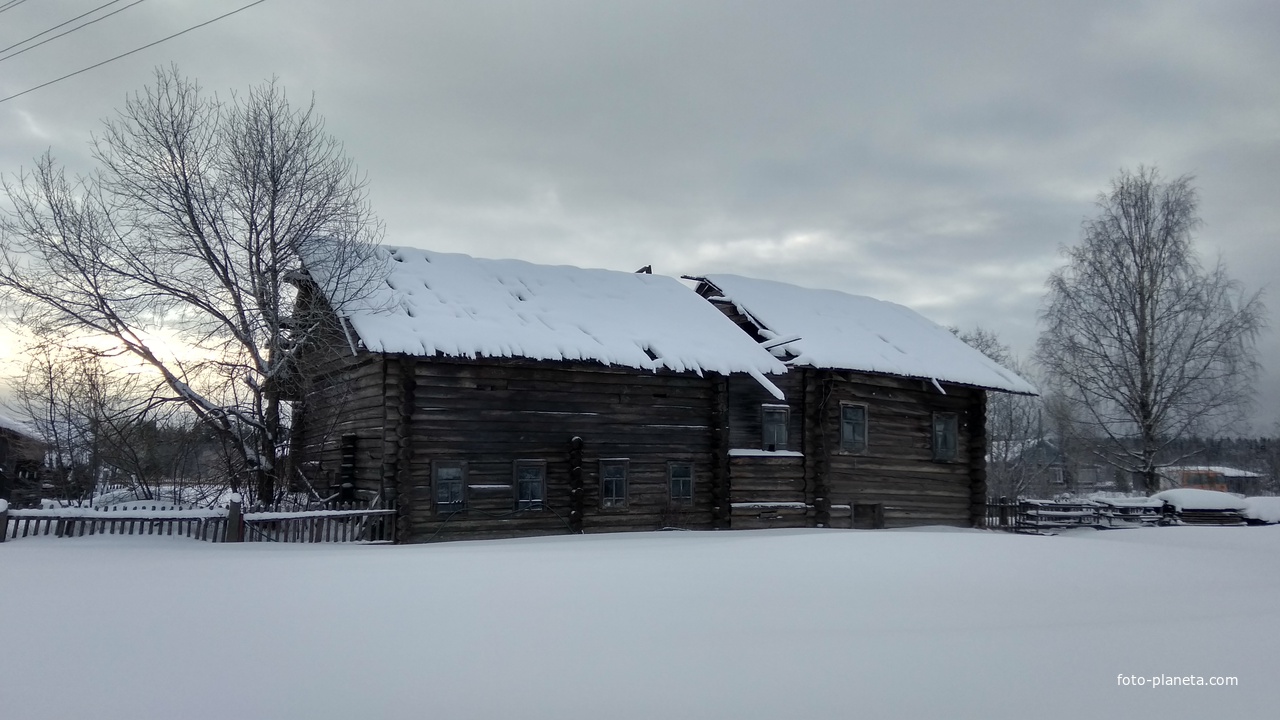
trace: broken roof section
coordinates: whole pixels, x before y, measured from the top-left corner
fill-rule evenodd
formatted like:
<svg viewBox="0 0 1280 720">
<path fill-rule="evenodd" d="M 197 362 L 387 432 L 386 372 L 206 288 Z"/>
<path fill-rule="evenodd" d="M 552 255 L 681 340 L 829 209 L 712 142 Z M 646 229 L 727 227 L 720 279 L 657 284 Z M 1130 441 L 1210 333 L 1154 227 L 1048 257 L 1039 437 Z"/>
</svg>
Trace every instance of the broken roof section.
<svg viewBox="0 0 1280 720">
<path fill-rule="evenodd" d="M 367 349 L 378 352 L 428 356 L 511 358 L 558 361 L 588 361 L 647 370 L 667 369 L 679 372 L 748 373 L 781 399 L 781 393 L 764 375 L 786 372 L 786 367 L 686 286 L 673 277 L 574 267 L 539 265 L 517 260 L 492 260 L 412 248 L 383 246 L 377 256 L 388 265 L 384 282 L 372 293 L 338 307 Z"/>
<path fill-rule="evenodd" d="M 837 291 L 805 288 L 780 282 L 717 274 L 694 279 L 708 283 L 712 302 L 717 294 L 752 322 L 763 339 L 775 342 L 779 352 L 785 349 L 789 365 L 887 374 L 1023 394 L 1037 394 L 1036 387 L 957 338 L 954 334 L 902 305 Z"/>
</svg>

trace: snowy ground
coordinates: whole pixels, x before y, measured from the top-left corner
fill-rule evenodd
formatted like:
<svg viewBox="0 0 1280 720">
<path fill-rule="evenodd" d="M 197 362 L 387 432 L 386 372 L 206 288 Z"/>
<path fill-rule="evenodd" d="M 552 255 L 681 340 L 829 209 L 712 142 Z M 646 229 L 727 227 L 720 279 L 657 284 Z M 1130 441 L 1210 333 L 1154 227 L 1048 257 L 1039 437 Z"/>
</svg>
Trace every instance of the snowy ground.
<svg viewBox="0 0 1280 720">
<path fill-rule="evenodd" d="M 634 718 L 905 718 L 1280 717 L 1280 527 L 1133 529 L 1036 538 L 974 531 L 784 531 L 615 535 L 404 546 L 217 545 L 176 538 L 87 537 L 26 539 L 0 544 L 0 716 L 6 718 Z M 1150 687 L 1155 675 L 1239 678 L 1235 687 Z M 1145 687 L 1117 685 L 1121 674 L 1147 677 Z"/>
</svg>

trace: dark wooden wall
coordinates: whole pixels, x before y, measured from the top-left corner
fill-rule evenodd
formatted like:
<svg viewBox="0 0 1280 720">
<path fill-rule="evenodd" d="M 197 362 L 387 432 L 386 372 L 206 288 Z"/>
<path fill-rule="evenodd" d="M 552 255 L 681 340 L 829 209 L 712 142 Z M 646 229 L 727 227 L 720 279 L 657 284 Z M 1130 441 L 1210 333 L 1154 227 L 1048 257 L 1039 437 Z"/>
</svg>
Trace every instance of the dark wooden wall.
<svg viewBox="0 0 1280 720">
<path fill-rule="evenodd" d="M 342 436 L 356 437 L 353 477 L 358 496 L 397 503 L 401 511 L 401 540 L 413 541 L 627 530 L 650 530 L 662 527 L 847 527 L 879 518 L 889 527 L 935 524 L 971 526 L 985 491 L 984 392 L 944 383 L 945 395 L 928 382 L 849 372 L 799 368 L 773 381 L 785 392 L 790 412 L 788 454 L 731 454 L 730 450 L 761 450 L 761 404 L 781 404 L 751 378 L 640 372 L 591 364 L 400 357 L 351 351 L 343 338 L 329 353 L 310 355 L 306 384 L 299 394 L 293 454 L 298 468 L 324 495 L 335 491 L 342 478 Z M 458 513 L 442 513 L 433 505 L 432 462 L 466 462 L 467 509 Z M 517 459 L 546 462 L 547 509 L 515 511 L 513 469 Z M 624 510 L 600 508 L 600 459 L 628 459 L 628 505 Z M 840 449 L 840 401 L 865 403 L 868 408 L 868 449 L 863 455 Z M 932 413 L 955 412 L 960 422 L 956 461 L 933 461 Z M 693 462 L 696 500 L 690 507 L 672 507 L 668 500 L 668 462 Z M 575 463 L 580 494 L 573 497 Z"/>
<path fill-rule="evenodd" d="M 400 497 L 406 541 L 570 533 L 572 439 L 580 438 L 582 531 L 655 530 L 670 525 L 704 529 L 712 525 L 712 476 L 715 468 L 713 414 L 715 378 L 688 374 L 640 372 L 597 365 L 520 361 L 433 359 L 409 359 L 414 377 L 408 472 L 402 476 Z M 434 505 L 431 468 L 434 461 L 467 463 L 468 509 L 456 514 L 441 513 Z M 515 510 L 513 470 L 516 460 L 537 460 L 546 462 L 547 494 L 545 511 Z M 628 459 L 628 503 L 625 509 L 600 508 L 600 459 Z M 668 462 L 693 462 L 695 496 L 693 506 L 674 508 L 669 505 Z M 401 360 L 392 360 L 389 367 L 401 367 Z"/>
<path fill-rule="evenodd" d="M 975 483 L 985 480 L 984 390 L 944 384 L 945 395 L 927 381 L 836 371 L 813 372 L 814 393 L 824 398 L 819 409 L 810 416 L 819 426 L 810 429 L 824 446 L 826 490 L 832 503 L 854 505 L 881 504 L 886 527 L 932 525 L 972 526 Z M 860 455 L 840 448 L 840 402 L 864 403 L 868 410 L 867 452 Z M 959 426 L 956 460 L 944 462 L 933 460 L 932 419 L 935 412 L 956 412 Z"/>
<path fill-rule="evenodd" d="M 311 387 L 295 405 L 291 452 L 295 469 L 322 497 L 341 491 L 342 473 L 342 438 L 346 435 L 355 435 L 354 494 L 365 501 L 378 496 L 385 500 L 391 500 L 383 475 L 385 437 L 388 429 L 385 367 L 379 355 L 362 353 L 343 366 L 313 380 Z M 291 481 L 295 487 L 302 482 L 295 476 Z"/>
<path fill-rule="evenodd" d="M 803 456 L 738 455 L 730 459 L 734 528 L 791 526 L 844 527 L 869 527 L 882 521 L 886 528 L 937 524 L 973 526 L 980 497 L 985 498 L 985 468 L 984 391 L 944 383 L 945 395 L 927 381 L 851 372 L 795 368 L 786 377 L 774 380 L 787 394 L 791 424 L 787 451 L 799 451 Z M 749 378 L 733 378 L 729 380 L 730 447 L 759 449 L 761 441 L 760 405 L 778 402 Z M 866 405 L 868 413 L 868 445 L 865 453 L 854 454 L 840 447 L 840 408 L 842 401 Z M 932 421 L 934 412 L 956 412 L 959 427 L 957 459 L 945 462 L 933 460 Z M 768 503 L 805 503 L 805 511 L 784 507 L 770 513 Z"/>
<path fill-rule="evenodd" d="M 779 503 L 806 504 L 813 493 L 806 486 L 805 457 L 786 454 L 802 452 L 804 446 L 803 377 L 801 372 L 793 372 L 783 376 L 770 377 L 788 399 L 779 401 L 751 377 L 737 376 L 728 378 L 729 398 L 730 480 L 733 515 L 732 528 L 749 529 L 765 527 L 791 527 L 812 525 L 808 508 L 779 507 Z M 787 405 L 789 409 L 787 446 L 774 448 L 784 453 L 769 455 L 761 452 L 763 436 L 762 409 L 763 405 Z"/>
<path fill-rule="evenodd" d="M 336 316 L 311 284 L 301 285 L 295 312 L 299 323 L 315 324 L 319 328 L 300 352 L 287 385 L 292 403 L 289 474 L 288 483 L 296 490 L 313 490 L 324 498 L 339 492 L 344 478 L 342 450 L 344 436 L 354 436 L 355 462 L 348 472 L 353 476 L 355 498 L 365 500 L 377 498 L 388 506 L 394 504 L 395 486 L 386 484 L 387 437 L 394 429 L 386 397 L 398 391 L 381 355 L 359 348 L 354 331 Z"/>
</svg>

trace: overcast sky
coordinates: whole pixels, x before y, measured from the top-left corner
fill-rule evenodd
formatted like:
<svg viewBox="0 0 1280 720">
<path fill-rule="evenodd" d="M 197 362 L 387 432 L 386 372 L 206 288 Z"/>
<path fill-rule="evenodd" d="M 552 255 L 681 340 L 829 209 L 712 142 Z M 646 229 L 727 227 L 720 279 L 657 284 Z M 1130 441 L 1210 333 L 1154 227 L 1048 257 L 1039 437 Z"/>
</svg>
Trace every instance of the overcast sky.
<svg viewBox="0 0 1280 720">
<path fill-rule="evenodd" d="M 231 17 L 97 69 L 0 104 L 0 172 L 11 174 L 48 148 L 72 169 L 89 169 L 88 136 L 162 65 L 173 62 L 209 90 L 225 94 L 276 76 L 299 103 L 314 97 L 329 126 L 369 178 L 373 203 L 387 224 L 387 242 L 477 255 L 632 270 L 649 263 L 661 274 L 731 272 L 871 295 L 906 304 L 940 323 L 991 329 L 1023 355 L 1031 352 L 1047 273 L 1060 262 L 1059 247 L 1076 242 L 1095 198 L 1120 168 L 1154 163 L 1169 175 L 1194 174 L 1202 199 L 1198 245 L 1205 258 L 1219 257 L 1248 288 L 1266 287 L 1280 272 L 1280 2 L 1268 1 L 910 2 L 391 2 L 268 0 Z M 7 60 L 0 51 L 0 98 L 12 95 L 243 6 L 251 0 L 148 0 L 89 27 Z M 0 48 L 101 5 L 104 0 L 27 0 L 0 12 Z M 1270 432 L 1280 404 L 1280 342 L 1271 329 L 1260 340 L 1263 375 L 1257 430 Z"/>
</svg>

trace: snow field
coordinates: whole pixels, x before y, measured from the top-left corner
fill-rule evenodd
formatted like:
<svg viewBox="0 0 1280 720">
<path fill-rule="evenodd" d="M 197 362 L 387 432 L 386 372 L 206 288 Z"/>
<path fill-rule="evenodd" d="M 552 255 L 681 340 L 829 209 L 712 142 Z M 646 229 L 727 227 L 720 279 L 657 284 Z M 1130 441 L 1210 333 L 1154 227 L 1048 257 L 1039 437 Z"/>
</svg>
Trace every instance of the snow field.
<svg viewBox="0 0 1280 720">
<path fill-rule="evenodd" d="M 0 718 L 309 718 L 390 717 L 655 718 L 903 717 L 907 718 L 1272 717 L 1277 702 L 1272 683 L 1280 663 L 1280 527 L 1218 528 L 1190 527 L 1071 533 L 1053 538 L 972 531 L 780 531 L 629 534 L 399 546 L 217 545 L 175 538 L 44 538 L 0 544 Z M 1238 676 L 1236 687 L 1124 687 L 1120 675 Z"/>
</svg>

